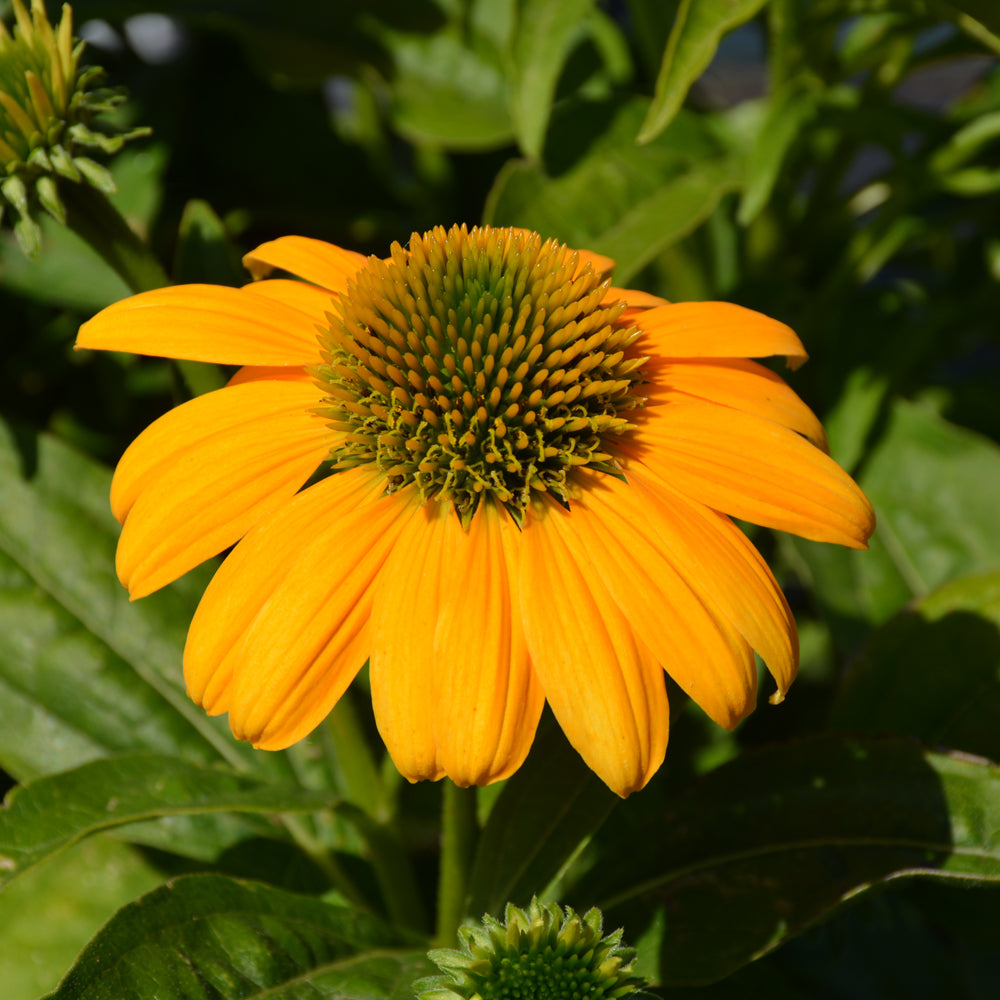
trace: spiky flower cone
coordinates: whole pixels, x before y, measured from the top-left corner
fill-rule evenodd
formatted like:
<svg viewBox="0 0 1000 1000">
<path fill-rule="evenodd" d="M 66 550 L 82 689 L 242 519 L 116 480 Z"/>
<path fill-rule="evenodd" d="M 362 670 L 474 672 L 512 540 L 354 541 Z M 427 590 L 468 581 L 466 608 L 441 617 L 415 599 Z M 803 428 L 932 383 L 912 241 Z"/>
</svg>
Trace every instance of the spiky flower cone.
<svg viewBox="0 0 1000 1000">
<path fill-rule="evenodd" d="M 106 194 L 114 191 L 114 182 L 106 169 L 86 155 L 91 152 L 116 153 L 125 141 L 150 131 L 143 128 L 114 132 L 103 123 L 99 131 L 94 121 L 125 99 L 121 92 L 98 87 L 104 71 L 98 67 L 78 68 L 84 42 L 73 43 L 71 7 L 64 5 L 60 23 L 54 28 L 47 19 L 42 0 L 32 0 L 30 16 L 21 0 L 13 0 L 15 24 L 11 33 L 0 23 L 0 219 L 9 214 L 19 245 L 29 257 L 36 258 L 40 248 L 40 231 L 37 221 L 39 206 L 65 225 L 67 215 L 60 184 L 88 185 Z"/>
<path fill-rule="evenodd" d="M 622 930 L 602 938 L 602 915 L 595 907 L 581 918 L 568 906 L 564 912 L 556 903 L 542 904 L 535 898 L 525 910 L 508 903 L 503 924 L 486 915 L 480 927 L 467 925 L 459 929 L 461 950 L 438 949 L 428 955 L 447 975 L 420 980 L 413 985 L 420 1000 L 514 1000 L 519 997 L 541 1000 L 603 1000 L 636 997 L 645 982 L 631 973 L 636 951 L 621 946 Z"/>
</svg>

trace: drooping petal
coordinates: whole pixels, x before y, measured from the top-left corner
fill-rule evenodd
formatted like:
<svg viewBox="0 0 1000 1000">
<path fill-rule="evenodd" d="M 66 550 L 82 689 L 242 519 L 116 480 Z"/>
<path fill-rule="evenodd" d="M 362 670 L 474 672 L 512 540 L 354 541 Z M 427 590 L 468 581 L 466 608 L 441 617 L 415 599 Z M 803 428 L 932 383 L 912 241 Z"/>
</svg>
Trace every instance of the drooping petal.
<svg viewBox="0 0 1000 1000">
<path fill-rule="evenodd" d="M 228 711 L 233 734 L 266 749 L 280 749 L 304 737 L 323 719 L 367 658 L 372 586 L 400 528 L 411 511 L 408 489 L 388 497 L 381 496 L 384 484 L 365 469 L 336 474 L 304 491 L 249 533 L 223 563 L 204 594 L 190 628 L 184 656 L 185 678 L 190 696 L 213 715 Z"/>
<path fill-rule="evenodd" d="M 867 498 L 849 476 L 830 457 L 792 431 L 773 422 L 749 414 L 714 405 L 669 403 L 647 405 L 636 418 L 638 428 L 619 446 L 626 455 L 638 460 L 659 478 L 683 494 L 725 514 L 815 540 L 832 542 L 863 549 L 874 528 L 874 513 Z"/>
<path fill-rule="evenodd" d="M 427 634 L 436 620 L 441 596 L 439 585 L 442 573 L 442 547 L 449 516 L 454 517 L 445 505 L 432 502 L 423 506 L 402 531 L 379 579 L 375 595 L 371 626 L 370 673 L 373 709 L 380 734 L 399 772 L 410 781 L 439 779 L 446 774 L 439 757 L 435 732 L 436 699 L 434 679 L 435 663 L 432 637 Z"/>
<path fill-rule="evenodd" d="M 108 306 L 80 328 L 76 348 L 120 351 L 163 357 L 239 365 L 307 365 L 320 361 L 316 319 L 278 300 L 222 286 L 192 284 L 169 287 L 138 294 Z"/>
<path fill-rule="evenodd" d="M 570 526 L 575 530 L 581 563 L 585 559 L 588 575 L 602 579 L 635 633 L 655 659 L 717 724 L 730 729 L 754 708 L 756 692 L 756 668 L 751 647 L 713 601 L 691 584 L 686 567 L 655 529 L 657 511 L 646 496 L 609 476 L 580 475 L 581 496 L 571 504 Z"/>
<path fill-rule="evenodd" d="M 614 542 L 620 546 L 618 573 L 607 575 L 611 589 L 630 620 L 649 622 L 667 634 L 666 644 L 674 643 L 677 655 L 662 663 L 671 674 L 699 704 L 706 692 L 713 708 L 705 706 L 712 718 L 729 727 L 751 709 L 755 674 L 752 660 L 722 627 L 723 647 L 710 634 L 712 621 L 719 627 L 719 614 L 758 652 L 777 681 L 779 701 L 793 681 L 798 666 L 798 641 L 794 619 L 784 596 L 767 565 L 746 536 L 726 517 L 684 497 L 645 472 L 640 463 L 629 463 L 627 483 L 611 476 L 581 475 L 582 496 L 574 503 L 574 513 L 584 529 L 604 536 L 604 549 L 613 551 Z M 666 606 L 686 584 L 710 613 L 710 623 L 695 606 L 693 614 L 682 605 Z M 641 565 L 642 581 L 631 579 L 622 567 L 630 561 Z M 677 641 L 694 631 L 693 643 Z M 655 652 L 652 639 L 645 640 Z"/>
<path fill-rule="evenodd" d="M 229 380 L 226 386 L 233 386 L 253 381 L 268 380 L 299 381 L 297 382 L 313 381 L 312 377 L 302 367 L 282 366 L 243 366 L 237 370 Z"/>
<path fill-rule="evenodd" d="M 596 274 L 608 274 L 613 271 L 616 263 L 612 258 L 597 253 L 592 251 L 578 249 L 574 251 L 578 256 L 578 274 L 589 263 Z"/>
<path fill-rule="evenodd" d="M 645 334 L 637 344 L 637 351 L 665 358 L 755 358 L 784 355 L 791 368 L 797 368 L 807 360 L 807 354 L 799 339 L 789 327 L 762 314 L 737 305 L 723 302 L 679 302 L 649 310 L 636 320 Z"/>
<path fill-rule="evenodd" d="M 530 655 L 550 706 L 571 744 L 610 788 L 623 797 L 644 786 L 663 761 L 668 737 L 669 713 L 662 669 L 613 598 L 575 529 L 573 515 L 548 499 L 534 508 L 521 534 L 520 587 L 521 609 Z"/>
<path fill-rule="evenodd" d="M 777 375 L 753 361 L 736 359 L 720 359 L 714 362 L 682 361 L 666 361 L 651 358 L 643 369 L 644 379 L 643 391 L 659 402 L 669 402 L 672 395 L 683 394 L 733 408 L 780 424 L 803 435 L 823 450 L 828 450 L 826 435 L 819 420 L 786 383 Z"/>
<path fill-rule="evenodd" d="M 113 482 L 111 499 L 114 515 L 124 523 L 117 554 L 117 572 L 134 599 L 153 592 L 237 541 L 252 525 L 292 497 L 328 453 L 337 437 L 313 411 L 320 399 L 319 390 L 310 381 L 255 381 L 203 395 L 173 410 L 156 421 L 132 443 L 118 465 Z"/>
<path fill-rule="evenodd" d="M 340 293 L 346 291 L 348 279 L 366 264 L 366 256 L 316 239 L 298 236 L 286 236 L 262 244 L 243 257 L 243 263 L 255 278 L 261 278 L 277 268 L 298 276 L 313 284 Z"/>
<path fill-rule="evenodd" d="M 396 762 L 410 755 L 408 714 L 414 711 L 412 684 L 428 688 L 436 765 L 459 786 L 487 784 L 508 776 L 519 767 L 528 753 L 545 699 L 530 664 L 513 587 L 516 582 L 516 529 L 507 515 L 488 502 L 481 505 L 466 532 L 449 505 L 431 503 L 425 515 L 433 532 L 418 563 L 389 557 L 373 615 L 372 692 L 380 731 Z M 407 618 L 399 617 L 398 592 L 412 592 L 415 604 Z M 412 531 L 422 531 L 426 525 L 416 518 Z"/>
</svg>

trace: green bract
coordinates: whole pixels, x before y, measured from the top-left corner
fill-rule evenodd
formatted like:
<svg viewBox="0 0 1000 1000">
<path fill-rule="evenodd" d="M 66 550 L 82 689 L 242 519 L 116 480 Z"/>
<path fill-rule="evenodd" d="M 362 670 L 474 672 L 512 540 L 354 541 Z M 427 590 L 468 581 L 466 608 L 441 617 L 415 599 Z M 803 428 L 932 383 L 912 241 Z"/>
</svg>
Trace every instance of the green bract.
<svg viewBox="0 0 1000 1000">
<path fill-rule="evenodd" d="M 48 22 L 42 0 L 32 0 L 30 17 L 21 0 L 14 0 L 15 25 L 11 33 L 0 23 L 0 218 L 12 210 L 16 237 L 27 256 L 37 257 L 41 235 L 35 216 L 39 205 L 64 224 L 67 212 L 59 192 L 59 182 L 87 184 L 109 194 L 115 187 L 109 172 L 85 154 L 89 151 L 116 153 L 126 140 L 150 132 L 145 127 L 123 132 L 94 129 L 95 118 L 125 100 L 122 93 L 97 86 L 104 74 L 99 67 L 78 68 L 84 42 L 73 43 L 71 7 L 64 5 L 61 20 L 55 28 Z"/>
<path fill-rule="evenodd" d="M 602 938 L 602 914 L 594 907 L 581 918 L 568 906 L 565 911 L 556 903 L 543 904 L 534 898 L 526 910 L 507 904 L 504 924 L 487 915 L 479 927 L 468 925 L 458 929 L 462 950 L 438 949 L 428 955 L 447 975 L 424 979 L 414 984 L 419 1000 L 516 1000 L 529 997 L 533 1000 L 607 1000 L 634 996 L 646 983 L 631 973 L 636 950 L 621 946 L 622 930 Z"/>
</svg>

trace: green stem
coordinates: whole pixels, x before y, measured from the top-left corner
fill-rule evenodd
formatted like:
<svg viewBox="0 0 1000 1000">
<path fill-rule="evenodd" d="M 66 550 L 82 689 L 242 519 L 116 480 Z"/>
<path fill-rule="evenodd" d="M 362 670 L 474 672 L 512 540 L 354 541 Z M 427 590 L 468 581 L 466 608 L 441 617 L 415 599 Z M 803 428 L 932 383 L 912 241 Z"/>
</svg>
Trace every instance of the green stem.
<svg viewBox="0 0 1000 1000">
<path fill-rule="evenodd" d="M 461 789 L 445 778 L 442 784 L 442 841 L 438 896 L 438 915 L 435 942 L 438 947 L 454 947 L 457 939 L 457 929 L 465 916 L 470 872 L 477 833 L 476 805 L 476 788 Z"/>
<path fill-rule="evenodd" d="M 98 253 L 116 272 L 134 293 L 163 287 L 171 283 L 150 249 L 138 236 L 104 194 L 84 183 L 65 182 L 59 185 L 59 194 L 66 211 L 66 224 Z"/>
</svg>

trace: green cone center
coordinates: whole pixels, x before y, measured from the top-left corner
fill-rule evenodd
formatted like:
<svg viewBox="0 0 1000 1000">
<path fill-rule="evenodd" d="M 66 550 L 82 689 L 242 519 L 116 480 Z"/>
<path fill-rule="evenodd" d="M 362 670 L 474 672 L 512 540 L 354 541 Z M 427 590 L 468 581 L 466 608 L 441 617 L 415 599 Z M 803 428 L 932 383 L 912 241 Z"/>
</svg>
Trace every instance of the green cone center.
<svg viewBox="0 0 1000 1000">
<path fill-rule="evenodd" d="M 461 227 L 412 235 L 408 250 L 394 243 L 389 260 L 371 259 L 349 284 L 320 342 L 324 361 L 314 372 L 327 397 L 323 411 L 340 439 L 330 454 L 337 469 L 371 462 L 385 474 L 389 492 L 414 483 L 423 500 L 450 501 L 466 526 L 482 499 L 494 498 L 521 524 L 534 494 L 548 492 L 568 504 L 573 470 L 582 467 L 617 473 L 607 441 L 630 430 L 627 412 L 643 402 L 636 390 L 642 360 L 627 351 L 639 332 L 620 320 L 624 302 L 603 303 L 611 283 L 564 246 L 523 230 Z"/>
<path fill-rule="evenodd" d="M 536 1000 L 599 1000 L 606 995 L 604 987 L 609 984 L 602 981 L 585 962 L 575 955 L 561 956 L 533 952 L 504 958 L 497 962 L 488 976 L 477 977 L 478 992 L 484 1000 L 522 1000 L 527 997 Z"/>
</svg>

